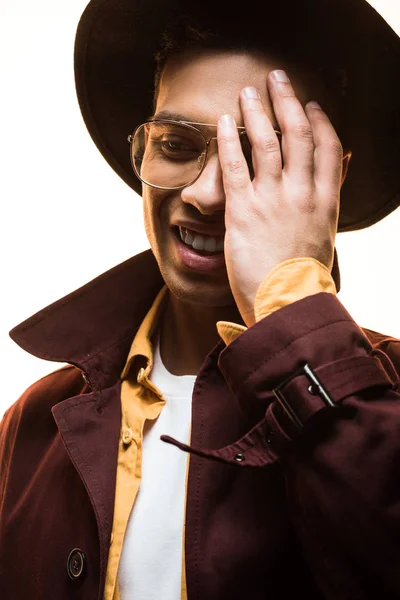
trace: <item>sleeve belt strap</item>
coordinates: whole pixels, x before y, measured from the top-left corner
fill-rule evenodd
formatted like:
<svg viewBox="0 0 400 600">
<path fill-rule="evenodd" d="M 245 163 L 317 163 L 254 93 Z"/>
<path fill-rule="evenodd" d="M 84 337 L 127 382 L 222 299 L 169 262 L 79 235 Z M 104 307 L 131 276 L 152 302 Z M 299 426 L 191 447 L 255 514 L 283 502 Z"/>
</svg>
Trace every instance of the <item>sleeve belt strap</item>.
<svg viewBox="0 0 400 600">
<path fill-rule="evenodd" d="M 186 445 L 166 435 L 160 436 L 163 441 L 174 445 L 182 450 L 207 459 L 243 467 L 247 466 L 262 467 L 276 463 L 305 428 L 309 429 L 316 415 L 324 413 L 333 417 L 338 416 L 344 399 L 375 386 L 397 390 L 399 383 L 395 369 L 386 367 L 390 373 L 385 369 L 378 355 L 373 353 L 367 356 L 355 356 L 341 359 L 314 369 L 308 364 L 304 365 L 278 386 L 272 390 L 271 400 L 264 418 L 258 423 L 244 436 L 234 443 L 217 450 L 204 449 Z"/>
</svg>

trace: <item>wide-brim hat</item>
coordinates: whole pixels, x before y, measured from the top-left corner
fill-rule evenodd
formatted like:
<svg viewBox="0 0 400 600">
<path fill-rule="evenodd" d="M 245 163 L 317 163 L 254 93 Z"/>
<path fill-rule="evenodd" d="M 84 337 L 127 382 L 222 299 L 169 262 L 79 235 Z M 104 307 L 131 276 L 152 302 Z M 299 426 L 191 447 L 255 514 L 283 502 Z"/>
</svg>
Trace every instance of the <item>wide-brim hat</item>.
<svg viewBox="0 0 400 600">
<path fill-rule="evenodd" d="M 348 78 L 345 105 L 346 118 L 342 131 L 338 132 L 343 144 L 353 151 L 348 173 L 342 188 L 338 231 L 348 231 L 364 228 L 380 220 L 394 210 L 400 203 L 400 39 L 378 12 L 365 0 L 283 0 L 279 3 L 267 0 L 254 0 L 247 8 L 258 24 L 264 16 L 267 39 L 269 26 L 280 27 L 284 36 L 285 21 L 272 23 L 268 18 L 273 5 L 280 4 L 289 20 L 293 6 L 304 6 L 304 11 L 318 11 L 321 27 L 316 36 L 309 32 L 304 37 L 304 44 L 315 44 L 315 52 L 323 52 L 324 39 L 335 40 L 345 61 Z M 96 145 L 109 164 L 134 191 L 141 194 L 141 183 L 134 173 L 131 164 L 127 136 L 141 123 L 147 120 L 153 109 L 155 54 L 159 48 L 160 37 L 171 14 L 196 12 L 195 4 L 212 14 L 220 8 L 226 15 L 226 20 L 241 19 L 241 15 L 224 0 L 203 0 L 195 3 L 179 0 L 91 0 L 82 15 L 77 28 L 75 44 L 75 77 L 78 100 L 85 123 Z"/>
</svg>

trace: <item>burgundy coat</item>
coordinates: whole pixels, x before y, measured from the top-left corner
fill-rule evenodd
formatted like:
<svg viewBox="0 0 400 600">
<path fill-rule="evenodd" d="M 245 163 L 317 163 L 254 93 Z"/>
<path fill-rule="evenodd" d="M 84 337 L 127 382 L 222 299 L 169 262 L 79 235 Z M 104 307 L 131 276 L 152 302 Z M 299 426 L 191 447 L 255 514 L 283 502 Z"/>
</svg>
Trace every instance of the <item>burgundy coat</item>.
<svg viewBox="0 0 400 600">
<path fill-rule="evenodd" d="M 400 395 L 397 388 L 400 365 L 400 340 L 359 328 L 335 295 L 319 293 L 276 311 L 239 336 L 227 349 L 222 341 L 209 352 L 195 383 L 192 413 L 192 454 L 189 468 L 185 542 L 188 600 L 292 600 L 296 598 L 338 600 L 400 599 Z M 115 268 L 27 320 L 12 331 L 12 338 L 29 352 L 44 359 L 71 363 L 34 384 L 6 413 L 0 427 L 0 599 L 5 600 L 102 600 L 112 524 L 120 419 L 120 375 L 134 335 L 163 282 L 150 250 Z"/>
</svg>

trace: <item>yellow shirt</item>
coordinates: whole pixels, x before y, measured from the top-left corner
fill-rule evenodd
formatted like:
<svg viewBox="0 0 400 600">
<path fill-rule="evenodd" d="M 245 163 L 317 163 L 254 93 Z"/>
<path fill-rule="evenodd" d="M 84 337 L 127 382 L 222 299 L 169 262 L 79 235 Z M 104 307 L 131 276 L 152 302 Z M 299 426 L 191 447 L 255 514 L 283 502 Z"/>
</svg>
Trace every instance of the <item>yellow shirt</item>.
<svg viewBox="0 0 400 600">
<path fill-rule="evenodd" d="M 146 419 L 153 420 L 158 417 L 165 403 L 163 395 L 152 383 L 149 378 L 153 365 L 153 359 L 151 339 L 158 324 L 164 305 L 163 301 L 168 291 L 165 285 L 157 296 L 152 306 L 141 325 L 134 339 L 122 374 L 121 399 L 122 417 L 118 456 L 113 527 L 107 568 L 104 600 L 120 600 L 117 582 L 118 568 L 126 529 L 131 510 L 136 498 L 141 479 L 143 430 Z M 255 317 L 257 322 L 277 309 L 309 295 L 321 292 L 336 293 L 335 284 L 328 269 L 313 258 L 297 258 L 283 262 L 270 272 L 260 285 L 255 300 Z M 217 323 L 218 333 L 227 345 L 248 328 L 238 324 L 221 321 Z M 184 547 L 185 534 L 183 530 L 182 541 L 182 577 L 181 600 L 187 600 Z M 190 455 L 188 455 L 186 481 L 187 477 Z"/>
</svg>

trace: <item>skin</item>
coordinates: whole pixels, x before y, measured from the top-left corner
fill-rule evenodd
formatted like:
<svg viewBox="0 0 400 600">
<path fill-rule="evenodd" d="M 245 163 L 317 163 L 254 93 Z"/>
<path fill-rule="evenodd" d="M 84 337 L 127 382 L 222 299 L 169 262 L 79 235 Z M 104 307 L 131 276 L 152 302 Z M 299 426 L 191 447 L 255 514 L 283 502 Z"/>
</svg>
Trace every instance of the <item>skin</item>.
<svg viewBox="0 0 400 600">
<path fill-rule="evenodd" d="M 145 226 L 148 239 L 170 293 L 161 324 L 161 355 L 166 368 L 175 375 L 197 374 L 206 355 L 220 339 L 216 327 L 217 321 L 230 321 L 250 326 L 254 324 L 254 298 L 260 284 L 269 272 L 282 261 L 302 256 L 312 256 L 331 269 L 339 209 L 340 191 L 352 152 L 344 150 L 327 116 L 320 108 L 306 107 L 307 101 L 323 97 L 323 90 L 302 73 L 290 73 L 290 66 L 286 68 L 292 83 L 278 83 L 272 73 L 287 66 L 277 59 L 245 53 L 210 52 L 202 50 L 170 58 L 162 75 L 155 112 L 166 111 L 183 114 L 188 121 L 218 124 L 218 128 L 210 130 L 210 137 L 218 134 L 218 142 L 211 142 L 207 163 L 198 181 L 182 190 L 158 190 L 145 185 L 143 196 Z M 183 268 L 174 249 L 172 225 L 185 217 L 226 231 L 224 248 L 226 269 L 214 272 L 196 272 Z M 252 144 L 255 179 L 251 181 L 239 141 L 236 125 L 245 126 Z M 256 98 L 246 98 L 245 87 L 256 89 Z M 282 130 L 282 153 L 273 129 Z"/>
</svg>

